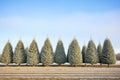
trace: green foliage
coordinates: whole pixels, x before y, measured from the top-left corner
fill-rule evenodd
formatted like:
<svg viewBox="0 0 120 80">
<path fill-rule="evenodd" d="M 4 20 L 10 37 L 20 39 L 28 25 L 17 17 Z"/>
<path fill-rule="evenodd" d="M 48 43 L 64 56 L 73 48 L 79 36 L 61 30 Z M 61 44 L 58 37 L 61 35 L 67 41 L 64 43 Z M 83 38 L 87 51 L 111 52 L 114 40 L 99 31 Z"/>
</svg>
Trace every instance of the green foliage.
<svg viewBox="0 0 120 80">
<path fill-rule="evenodd" d="M 87 49 L 85 45 L 84 45 L 82 49 L 82 57 L 83 63 L 86 63 L 85 60 L 86 51 Z"/>
<path fill-rule="evenodd" d="M 25 63 L 26 61 L 26 56 L 24 46 L 22 41 L 20 39 L 19 42 L 18 42 L 13 55 L 13 62 L 19 65 L 22 63 Z"/>
<path fill-rule="evenodd" d="M 35 40 L 34 39 L 30 45 L 29 50 L 29 52 L 27 54 L 27 63 L 31 65 L 37 65 L 39 62 L 39 52 L 37 44 Z"/>
<path fill-rule="evenodd" d="M 85 59 L 86 63 L 88 63 L 92 64 L 92 65 L 97 63 L 98 61 L 98 57 L 96 48 L 94 43 L 93 40 L 90 40 L 88 44 L 87 51 L 86 52 Z"/>
<path fill-rule="evenodd" d="M 28 55 L 29 51 L 29 48 L 27 46 L 25 50 L 26 55 Z"/>
<path fill-rule="evenodd" d="M 26 63 L 27 63 L 29 51 L 29 48 L 27 46 L 25 49 L 25 55 L 26 53 L 25 59 L 26 57 Z"/>
<path fill-rule="evenodd" d="M 1 55 L 0 53 L 0 63 L 1 61 L 2 53 Z"/>
<path fill-rule="evenodd" d="M 104 42 L 103 49 L 102 49 L 101 62 L 104 64 L 109 64 L 107 65 L 111 64 L 115 64 L 116 62 L 116 57 L 111 43 L 109 39 L 106 39 Z"/>
<path fill-rule="evenodd" d="M 41 51 L 41 60 L 42 64 L 48 66 L 48 65 L 53 63 L 53 50 L 49 39 L 48 37 L 45 41 Z"/>
<path fill-rule="evenodd" d="M 98 44 L 97 50 L 98 54 L 99 63 L 101 63 L 101 60 L 102 48 L 101 44 Z"/>
<path fill-rule="evenodd" d="M 54 60 L 56 64 L 57 63 L 60 65 L 66 62 L 66 57 L 63 44 L 62 40 L 59 40 L 57 44 L 56 49 L 54 56 Z"/>
<path fill-rule="evenodd" d="M 12 47 L 11 43 L 8 41 L 5 46 L 1 55 L 0 56 L 0 62 L 3 63 L 7 64 L 7 65 L 14 62 L 15 63 L 19 65 L 22 63 L 26 63 L 32 65 L 37 65 L 40 61 L 43 65 L 47 66 L 53 63 L 54 62 L 60 65 L 66 62 L 70 63 L 72 65 L 76 66 L 81 64 L 82 62 L 85 63 L 95 64 L 99 62 L 101 64 L 108 64 L 108 67 L 110 64 L 114 64 L 116 63 L 116 56 L 117 56 L 118 60 L 119 58 L 119 54 L 117 55 L 115 56 L 115 54 L 111 43 L 109 39 L 106 39 L 104 42 L 103 49 L 100 43 L 97 47 L 97 50 L 93 41 L 94 40 L 90 40 L 87 47 L 87 49 L 85 45 L 84 45 L 81 53 L 79 45 L 76 39 L 72 39 L 74 40 L 70 43 L 68 50 L 67 57 L 66 56 L 63 43 L 62 40 L 58 40 L 57 46 L 56 47 L 55 54 L 53 54 L 53 49 L 49 39 L 48 37 L 45 41 L 43 46 L 41 50 L 41 51 L 40 55 L 39 52 L 37 44 L 35 40 L 32 41 L 29 48 L 27 47 L 25 50 L 24 47 L 23 43 L 20 39 L 18 42 L 16 46 L 13 55 Z"/>
<path fill-rule="evenodd" d="M 27 46 L 25 50 L 26 57 L 26 61 L 27 63 L 27 59 L 29 52 L 29 48 Z"/>
<path fill-rule="evenodd" d="M 13 59 L 13 52 L 11 43 L 8 41 L 5 46 L 3 50 L 1 58 L 1 62 L 7 64 L 7 65 L 11 63 L 12 63 Z"/>
<path fill-rule="evenodd" d="M 82 56 L 79 45 L 76 39 L 74 39 L 71 43 L 68 50 L 68 56 L 67 54 L 68 58 L 68 62 L 72 65 L 76 65 L 74 66 L 79 65 L 82 63 Z"/>
</svg>

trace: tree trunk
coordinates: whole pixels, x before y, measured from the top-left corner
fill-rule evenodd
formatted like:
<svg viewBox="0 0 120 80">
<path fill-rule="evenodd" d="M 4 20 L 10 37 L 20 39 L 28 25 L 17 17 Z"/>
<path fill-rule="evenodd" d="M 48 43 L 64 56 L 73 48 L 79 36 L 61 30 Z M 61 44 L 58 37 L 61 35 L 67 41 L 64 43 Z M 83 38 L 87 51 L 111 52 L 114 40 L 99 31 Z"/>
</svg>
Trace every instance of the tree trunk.
<svg viewBox="0 0 120 80">
<path fill-rule="evenodd" d="M 91 64 L 92 66 L 93 68 L 93 63 Z"/>
<path fill-rule="evenodd" d="M 61 66 L 61 64 L 58 64 L 58 66 Z"/>
<path fill-rule="evenodd" d="M 48 65 L 47 64 L 43 64 L 44 67 L 48 67 Z"/>
<path fill-rule="evenodd" d="M 108 68 L 110 65 L 111 64 L 108 64 Z"/>
<path fill-rule="evenodd" d="M 77 65 L 74 65 L 74 67 L 77 67 Z"/>
<path fill-rule="evenodd" d="M 37 65 L 33 64 L 33 68 L 34 67 Z"/>
<path fill-rule="evenodd" d="M 85 66 L 86 68 L 86 64 L 85 62 Z"/>
<path fill-rule="evenodd" d="M 102 63 L 100 63 L 100 67 L 102 67 Z"/>
</svg>

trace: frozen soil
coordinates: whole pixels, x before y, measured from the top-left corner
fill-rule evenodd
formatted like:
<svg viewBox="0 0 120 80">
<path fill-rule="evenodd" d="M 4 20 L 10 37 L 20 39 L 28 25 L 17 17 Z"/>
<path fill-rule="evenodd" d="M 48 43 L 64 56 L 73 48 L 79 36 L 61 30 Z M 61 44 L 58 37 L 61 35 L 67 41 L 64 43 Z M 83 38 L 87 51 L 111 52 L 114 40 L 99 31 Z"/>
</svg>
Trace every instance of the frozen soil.
<svg viewBox="0 0 120 80">
<path fill-rule="evenodd" d="M 39 79 L 42 80 L 51 80 L 49 79 L 54 80 L 84 80 L 89 79 L 89 80 L 93 79 L 100 80 L 106 79 L 104 80 L 120 80 L 120 68 L 106 67 L 0 67 L 0 80 L 2 79 L 5 80 L 11 79 L 15 80 L 18 79 L 22 80 L 23 79 L 28 80 L 26 79 L 30 80 L 34 79 L 35 80 Z"/>
</svg>

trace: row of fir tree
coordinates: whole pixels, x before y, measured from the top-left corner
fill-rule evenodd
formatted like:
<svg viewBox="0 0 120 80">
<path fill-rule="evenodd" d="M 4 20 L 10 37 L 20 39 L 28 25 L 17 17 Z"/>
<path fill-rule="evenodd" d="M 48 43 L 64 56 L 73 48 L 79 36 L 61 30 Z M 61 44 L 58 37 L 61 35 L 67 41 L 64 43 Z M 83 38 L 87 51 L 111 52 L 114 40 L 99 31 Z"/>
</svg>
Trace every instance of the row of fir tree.
<svg viewBox="0 0 120 80">
<path fill-rule="evenodd" d="M 25 50 L 22 40 L 19 40 L 15 48 L 14 53 L 10 41 L 7 42 L 3 50 L 1 57 L 0 62 L 5 64 L 7 65 L 11 63 L 15 63 L 19 65 L 23 63 L 26 63 L 30 65 L 36 65 L 40 63 L 41 63 L 45 66 L 47 66 L 53 63 L 57 63 L 59 65 L 63 64 L 67 62 L 74 66 L 81 65 L 83 63 L 88 63 L 93 65 L 94 64 L 98 63 L 102 64 L 106 64 L 111 65 L 109 64 L 114 64 L 116 63 L 116 59 L 112 45 L 109 39 L 105 39 L 103 46 L 103 49 L 100 43 L 99 45 L 98 45 L 96 50 L 96 47 L 92 39 L 88 43 L 87 47 L 84 45 L 81 52 L 80 47 L 78 43 L 77 39 L 73 39 L 73 40 L 70 44 L 68 49 L 67 56 L 66 56 L 63 43 L 62 40 L 58 40 L 58 41 L 55 52 L 53 52 L 53 49 L 51 44 L 49 38 L 47 38 L 44 43 L 43 48 L 42 46 L 41 52 L 39 52 L 37 44 L 35 40 L 32 41 L 29 47 L 28 49 L 28 46 Z"/>
</svg>

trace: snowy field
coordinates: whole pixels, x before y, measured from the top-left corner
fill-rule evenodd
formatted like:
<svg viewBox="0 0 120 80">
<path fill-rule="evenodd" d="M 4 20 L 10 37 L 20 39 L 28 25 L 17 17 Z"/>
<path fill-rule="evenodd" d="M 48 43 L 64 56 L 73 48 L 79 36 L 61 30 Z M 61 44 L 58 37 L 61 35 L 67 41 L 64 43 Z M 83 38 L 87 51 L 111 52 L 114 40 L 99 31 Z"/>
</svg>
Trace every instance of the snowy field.
<svg viewBox="0 0 120 80">
<path fill-rule="evenodd" d="M 120 61 L 116 61 L 116 64 L 113 65 L 120 65 Z M 0 66 L 5 66 L 7 64 L 0 63 Z M 68 63 L 63 64 L 61 65 L 69 65 L 67 66 L 71 65 Z M 52 63 L 54 64 L 50 64 L 54 66 L 54 65 L 58 65 L 56 63 Z M 13 64 L 9 64 L 9 65 L 13 65 L 13 66 L 17 64 L 14 63 Z M 93 64 L 96 65 L 101 65 L 99 63 L 97 64 Z M 26 65 L 26 63 L 24 64 L 20 64 L 22 65 Z M 42 63 L 37 64 L 40 65 L 42 65 Z M 86 65 L 84 63 L 81 65 Z M 90 65 L 89 63 L 88 65 Z"/>
<path fill-rule="evenodd" d="M 117 61 L 116 64 L 119 65 L 120 65 L 120 61 Z"/>
</svg>

